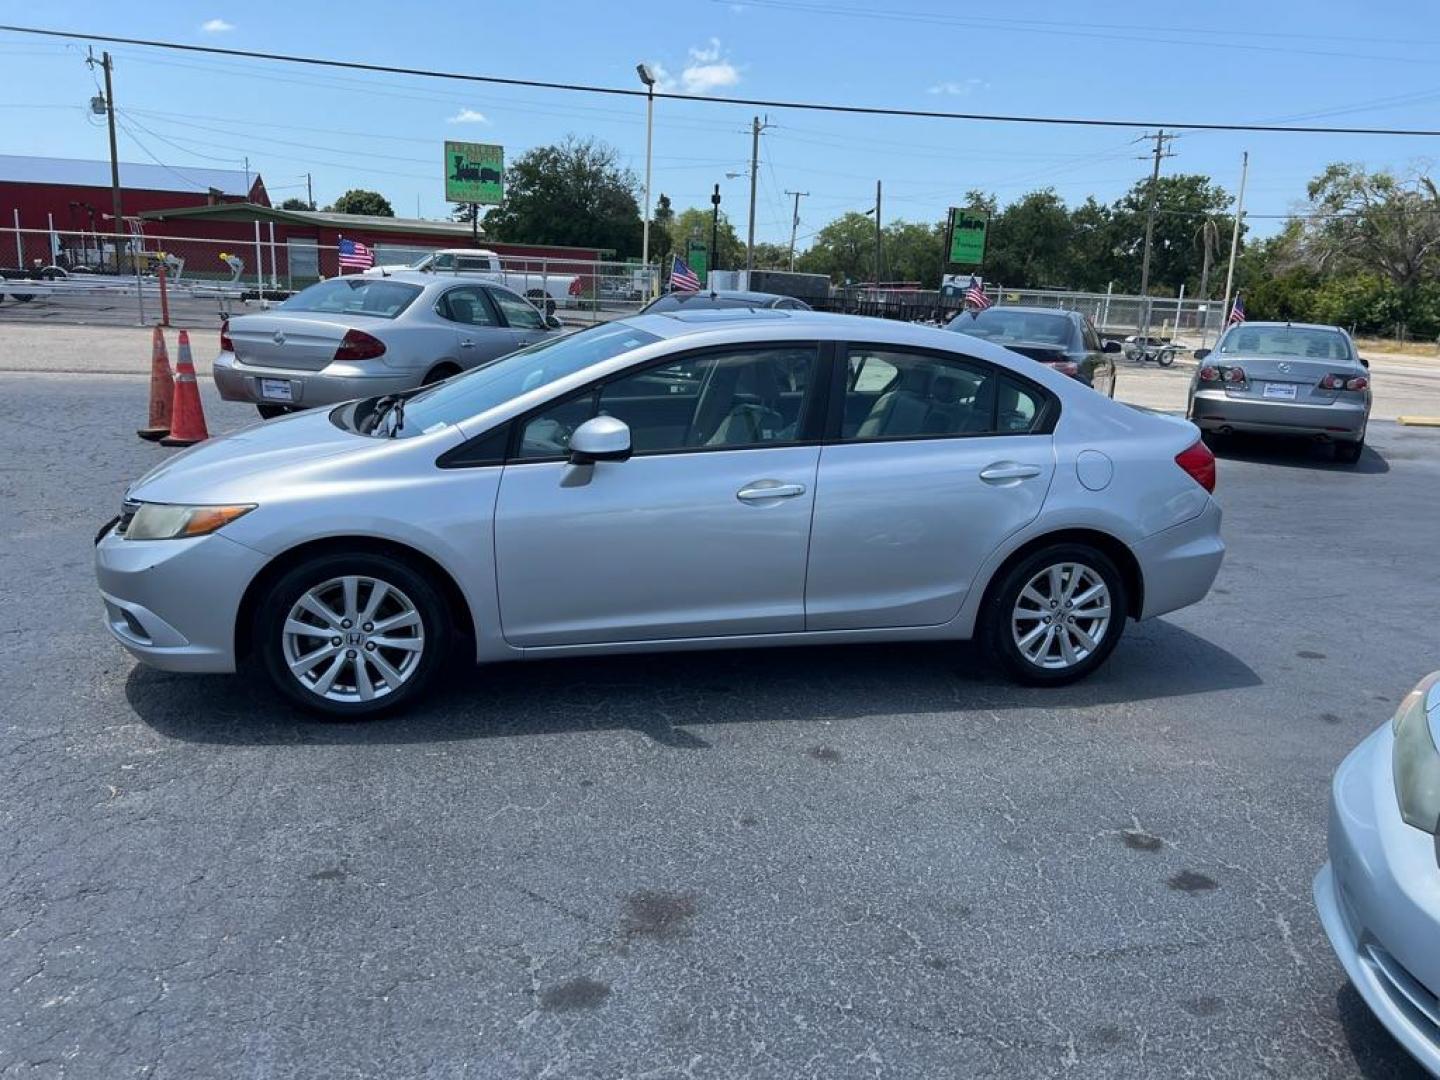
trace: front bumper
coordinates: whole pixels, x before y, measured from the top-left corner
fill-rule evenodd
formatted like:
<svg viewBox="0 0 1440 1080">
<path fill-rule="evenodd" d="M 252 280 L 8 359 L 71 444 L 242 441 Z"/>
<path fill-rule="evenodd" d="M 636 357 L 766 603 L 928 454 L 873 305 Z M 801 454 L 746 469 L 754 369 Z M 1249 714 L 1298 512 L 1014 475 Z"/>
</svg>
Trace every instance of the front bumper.
<svg viewBox="0 0 1440 1080">
<path fill-rule="evenodd" d="M 1222 511 L 1212 498 L 1203 511 L 1187 521 L 1156 533 L 1135 544 L 1132 548 L 1140 567 L 1144 590 L 1141 619 L 1151 618 L 1198 602 L 1207 595 L 1219 571 L 1226 548 L 1220 534 Z"/>
<path fill-rule="evenodd" d="M 235 638 L 236 617 L 243 594 L 268 557 L 218 533 L 191 539 L 128 541 L 109 528 L 97 542 L 95 557 L 96 575 L 104 605 L 107 629 L 130 653 L 147 664 L 164 670 L 192 672 L 232 672 L 236 669 Z"/>
<path fill-rule="evenodd" d="M 1349 978 L 1378 1019 L 1405 1049 L 1433 1074 L 1440 1077 L 1440 931 L 1440 846 L 1434 837 L 1404 823 L 1399 814 L 1393 780 L 1393 737 L 1388 723 L 1361 743 L 1340 766 L 1332 785 L 1328 843 L 1330 859 L 1314 879 L 1314 897 L 1322 924 Z"/>
<path fill-rule="evenodd" d="M 1189 411 L 1190 419 L 1203 430 L 1225 429 L 1240 432 L 1305 436 L 1325 436 L 1341 441 L 1354 441 L 1363 435 L 1369 410 L 1367 403 L 1340 401 L 1327 404 L 1230 397 L 1224 390 L 1198 390 L 1193 393 Z"/>
<path fill-rule="evenodd" d="M 332 405 L 351 400 L 407 390 L 419 385 L 421 372 L 387 370 L 371 371 L 356 364 L 334 363 L 315 371 L 265 367 L 238 363 L 232 353 L 224 352 L 215 359 L 212 369 L 217 388 L 223 400 L 293 406 L 304 408 Z M 290 388 L 290 400 L 262 395 L 262 380 L 283 380 Z"/>
</svg>

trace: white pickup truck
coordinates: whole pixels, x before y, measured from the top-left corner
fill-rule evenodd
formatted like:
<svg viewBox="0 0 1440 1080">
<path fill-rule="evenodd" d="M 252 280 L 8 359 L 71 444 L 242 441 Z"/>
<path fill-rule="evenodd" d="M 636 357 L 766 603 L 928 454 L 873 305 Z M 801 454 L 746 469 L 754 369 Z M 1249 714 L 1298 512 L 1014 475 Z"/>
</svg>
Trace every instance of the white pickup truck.
<svg viewBox="0 0 1440 1080">
<path fill-rule="evenodd" d="M 393 264 L 368 268 L 363 272 L 368 275 L 379 276 L 400 271 L 417 271 L 480 277 L 501 283 L 535 301 L 547 299 L 559 304 L 568 302 L 581 294 L 584 284 L 580 275 L 533 271 L 507 270 L 496 253 L 487 249 L 437 249 L 410 264 Z"/>
</svg>

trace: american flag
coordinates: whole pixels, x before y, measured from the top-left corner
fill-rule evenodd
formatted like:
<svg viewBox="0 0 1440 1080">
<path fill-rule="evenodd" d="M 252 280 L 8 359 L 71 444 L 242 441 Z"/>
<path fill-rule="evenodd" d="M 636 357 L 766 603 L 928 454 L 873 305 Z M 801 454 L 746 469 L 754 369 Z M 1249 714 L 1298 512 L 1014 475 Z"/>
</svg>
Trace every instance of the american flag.
<svg viewBox="0 0 1440 1080">
<path fill-rule="evenodd" d="M 374 265 L 374 252 L 362 242 L 341 238 L 338 246 L 339 256 L 339 266 L 342 271 L 348 268 L 366 269 Z"/>
<path fill-rule="evenodd" d="M 988 298 L 981 283 L 972 275 L 964 295 L 964 303 L 972 304 L 979 310 L 983 310 L 992 305 L 992 301 Z"/>
<path fill-rule="evenodd" d="M 1246 317 L 1243 299 L 1238 293 L 1233 304 L 1232 309 L 1228 318 L 1227 325 L 1237 325 L 1245 322 Z"/>
<path fill-rule="evenodd" d="M 670 282 L 672 292 L 698 292 L 700 288 L 700 280 L 694 271 L 688 266 L 686 262 L 676 255 L 673 260 Z"/>
</svg>

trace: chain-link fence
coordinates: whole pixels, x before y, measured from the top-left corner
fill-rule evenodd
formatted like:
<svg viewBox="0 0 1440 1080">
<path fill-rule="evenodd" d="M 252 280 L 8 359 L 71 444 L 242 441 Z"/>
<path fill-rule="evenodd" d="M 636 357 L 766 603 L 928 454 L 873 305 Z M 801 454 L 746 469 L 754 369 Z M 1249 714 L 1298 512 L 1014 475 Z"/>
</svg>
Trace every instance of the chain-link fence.
<svg viewBox="0 0 1440 1080">
<path fill-rule="evenodd" d="M 0 322 L 44 322 L 113 325 L 149 325 L 162 322 L 179 327 L 213 327 L 230 315 L 266 309 L 321 279 L 360 270 L 340 267 L 338 247 L 310 240 L 278 239 L 263 234 L 258 242 L 79 231 L 7 229 L 0 231 Z M 380 244 L 372 252 L 376 267 L 406 268 L 429 258 L 428 272 L 504 284 L 570 325 L 585 325 L 634 313 L 655 293 L 656 269 L 638 264 L 571 258 L 495 256 L 477 252 L 441 257 L 447 249 Z"/>
<path fill-rule="evenodd" d="M 1165 298 L 1153 297 L 1146 299 L 1136 295 L 999 288 L 986 288 L 993 301 L 1000 304 L 1058 308 L 1078 311 L 1088 316 L 1104 336 L 1118 338 L 1144 332 L 1150 336 L 1186 344 L 1212 342 L 1224 325 L 1223 301 L 1218 299 Z"/>
</svg>

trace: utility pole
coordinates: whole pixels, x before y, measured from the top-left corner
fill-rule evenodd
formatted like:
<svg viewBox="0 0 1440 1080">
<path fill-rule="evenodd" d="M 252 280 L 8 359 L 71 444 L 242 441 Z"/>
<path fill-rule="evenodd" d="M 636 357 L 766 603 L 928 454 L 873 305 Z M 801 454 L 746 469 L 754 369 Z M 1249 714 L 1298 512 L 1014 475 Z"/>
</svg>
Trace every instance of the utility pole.
<svg viewBox="0 0 1440 1080">
<path fill-rule="evenodd" d="M 877 178 L 875 212 L 875 283 L 878 290 L 881 280 L 882 252 L 882 233 L 881 218 L 882 184 Z"/>
<path fill-rule="evenodd" d="M 714 290 L 712 274 L 718 267 L 718 214 L 721 201 L 720 185 L 717 181 L 714 186 L 713 193 L 711 197 L 712 207 L 712 225 L 710 247 L 706 279 L 707 284 Z"/>
<path fill-rule="evenodd" d="M 1232 232 L 1232 239 L 1227 272 L 1221 322 L 1218 332 L 1222 332 L 1229 318 L 1233 281 L 1241 224 L 1244 212 L 1244 200 L 1248 169 L 1248 150 L 1242 156 L 1242 172 Z"/>
<path fill-rule="evenodd" d="M 750 198 L 746 266 L 747 274 L 754 269 L 754 244 L 758 167 L 758 153 L 760 133 L 771 125 L 763 121 L 757 115 L 752 122 L 752 154 L 750 166 Z"/>
<path fill-rule="evenodd" d="M 307 204 L 312 212 L 315 208 L 313 196 L 312 179 L 311 175 L 308 171 L 306 175 L 307 187 Z"/>
<path fill-rule="evenodd" d="M 799 222 L 799 215 L 798 210 L 800 197 L 808 196 L 809 192 L 792 191 L 786 190 L 785 194 L 794 197 L 794 208 L 792 216 L 792 229 L 789 248 L 789 271 L 794 272 L 796 235 Z"/>
<path fill-rule="evenodd" d="M 116 122 L 112 77 L 113 61 L 108 51 L 103 51 L 100 62 L 104 76 L 105 103 L 107 116 L 111 170 L 112 210 L 114 221 L 114 233 L 118 238 L 123 232 L 123 218 L 117 147 Z M 114 243 L 117 273 L 120 265 L 119 239 Z M 86 63 L 93 69 L 96 62 L 91 51 Z"/>
<path fill-rule="evenodd" d="M 1149 280 L 1154 224 L 1158 200 L 1158 179 L 1162 157 L 1173 156 L 1165 152 L 1165 145 L 1176 136 L 1166 134 L 1162 129 L 1154 135 L 1143 136 L 1155 141 L 1152 173 L 1148 193 L 1140 291 L 1141 297 L 1141 306 L 1139 334 L 1148 336 L 1150 309 L 1149 298 Z"/>
</svg>

